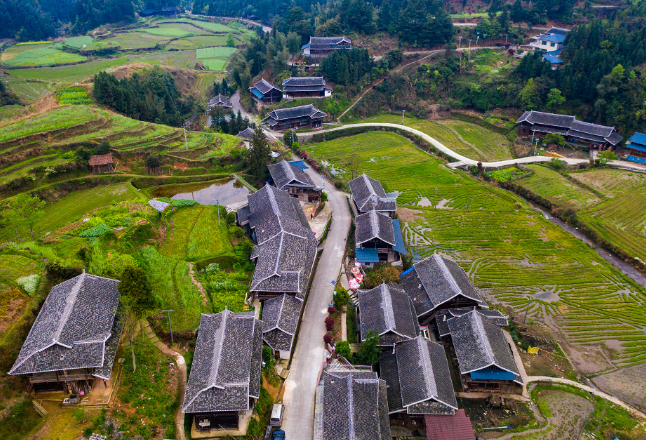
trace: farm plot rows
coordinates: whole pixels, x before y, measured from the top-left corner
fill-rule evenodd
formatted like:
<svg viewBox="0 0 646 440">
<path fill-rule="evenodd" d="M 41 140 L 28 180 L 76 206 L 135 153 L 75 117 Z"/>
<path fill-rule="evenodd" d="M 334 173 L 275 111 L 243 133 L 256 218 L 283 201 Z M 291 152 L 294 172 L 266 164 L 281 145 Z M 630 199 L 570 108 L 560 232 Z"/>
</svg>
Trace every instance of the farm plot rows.
<svg viewBox="0 0 646 440">
<path fill-rule="evenodd" d="M 533 169 L 534 173 L 532 176 L 519 180 L 518 183 L 545 198 L 561 205 L 570 206 L 577 210 L 595 205 L 601 201 L 600 197 L 592 192 L 573 183 L 564 178 L 557 172 L 544 166 L 538 165 L 531 165 L 527 168 Z"/>
<path fill-rule="evenodd" d="M 619 341 L 623 348 L 614 352 L 614 363 L 619 366 L 625 366 L 646 360 L 646 291 L 612 267 L 595 252 L 580 241 L 547 220 L 521 200 L 501 190 L 473 180 L 461 171 L 449 169 L 431 156 L 421 152 L 406 140 L 394 134 L 374 132 L 307 146 L 308 153 L 319 161 L 326 160 L 346 179 L 350 178 L 351 156 L 359 158 L 355 174 L 365 172 L 372 177 L 381 180 L 387 192 L 400 191 L 398 201 L 404 226 L 404 237 L 414 254 L 421 259 L 437 251 L 452 256 L 470 275 L 476 285 L 483 290 L 491 303 L 508 309 L 518 316 L 522 313 L 530 300 L 529 316 L 564 334 L 571 343 L 598 344 L 608 339 Z M 419 201 L 435 199 L 435 187 L 438 192 L 438 199 L 449 199 L 444 206 L 450 209 L 434 209 Z"/>
<path fill-rule="evenodd" d="M 62 64 L 77 63 L 85 61 L 86 57 L 61 51 L 50 46 L 33 48 L 21 52 L 10 58 L 2 60 L 2 64 L 9 67 L 49 66 L 53 65 Z M 10 52 L 12 47 L 6 52 Z"/>
</svg>

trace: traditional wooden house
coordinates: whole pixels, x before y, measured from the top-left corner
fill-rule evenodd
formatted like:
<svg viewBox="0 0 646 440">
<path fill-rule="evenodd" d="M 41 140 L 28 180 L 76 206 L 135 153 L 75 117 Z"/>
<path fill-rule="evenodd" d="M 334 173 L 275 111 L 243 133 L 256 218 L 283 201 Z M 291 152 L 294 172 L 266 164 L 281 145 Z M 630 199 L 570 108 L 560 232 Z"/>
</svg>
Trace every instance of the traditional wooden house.
<svg viewBox="0 0 646 440">
<path fill-rule="evenodd" d="M 268 168 L 274 184 L 278 189 L 287 191 L 289 195 L 298 199 L 303 202 L 316 203 L 321 200 L 322 188 L 316 186 L 308 174 L 302 170 L 286 160 L 283 160 L 276 164 L 269 164 Z"/>
<path fill-rule="evenodd" d="M 625 158 L 628 160 L 636 163 L 640 163 L 646 165 L 646 134 L 636 132 L 631 137 L 626 143 L 625 148 L 629 150 L 629 155 Z"/>
<path fill-rule="evenodd" d="M 125 321 L 121 313 L 118 313 L 120 296 L 117 287 L 119 281 L 88 274 L 84 273 L 53 287 L 43 305 L 24 343 L 16 361 L 9 372 L 10 375 L 28 375 L 31 388 L 36 392 L 62 391 L 67 394 L 87 394 L 103 380 L 110 380 L 113 364 Z"/>
<path fill-rule="evenodd" d="M 434 316 L 446 310 L 458 308 L 481 306 L 485 302 L 462 268 L 453 261 L 434 253 L 431 257 L 416 263 L 411 268 L 400 275 L 400 282 L 406 292 L 412 299 L 420 324 L 428 325 Z"/>
<path fill-rule="evenodd" d="M 467 309 L 463 308 L 461 309 L 450 309 L 441 314 L 437 315 L 435 319 L 438 334 L 440 338 L 450 336 L 450 330 L 448 326 L 448 320 L 453 318 L 462 316 L 475 310 L 476 312 L 485 317 L 495 324 L 501 327 L 509 325 L 507 317 L 497 310 L 487 309 L 479 309 L 471 308 Z"/>
<path fill-rule="evenodd" d="M 297 329 L 303 302 L 291 295 L 283 294 L 276 297 L 268 299 L 264 302 L 262 311 L 263 331 L 263 341 L 273 350 L 275 355 L 281 359 L 289 359 L 293 345 L 294 337 Z"/>
<path fill-rule="evenodd" d="M 322 440 L 356 439 L 367 440 L 391 440 L 386 382 L 378 378 L 376 373 L 368 371 L 360 371 L 350 368 L 344 369 L 326 370 L 322 375 L 320 384 L 317 389 L 317 414 L 321 413 L 321 423 L 315 423 L 314 430 L 314 438 Z"/>
<path fill-rule="evenodd" d="M 415 338 L 420 332 L 413 304 L 407 294 L 395 284 L 390 283 L 381 285 L 370 290 L 358 290 L 358 312 L 361 341 L 365 341 L 370 331 L 376 332 L 379 336 L 379 347 L 392 351 L 396 343 Z"/>
<path fill-rule="evenodd" d="M 374 210 L 394 218 L 397 208 L 396 199 L 387 196 L 380 182 L 364 174 L 348 182 L 352 195 L 352 199 L 356 207 L 359 214 L 362 214 Z"/>
<path fill-rule="evenodd" d="M 282 130 L 302 128 L 306 127 L 317 128 L 321 128 L 323 119 L 328 115 L 319 110 L 311 104 L 307 105 L 290 108 L 283 108 L 272 111 L 264 120 L 272 130 L 282 131 Z"/>
<path fill-rule="evenodd" d="M 251 258 L 257 264 L 249 289 L 257 299 L 264 300 L 285 293 L 295 296 L 298 300 L 303 300 L 306 294 L 317 250 L 317 242 L 298 200 L 292 197 L 285 191 L 267 185 L 253 194 L 248 195 L 248 205 L 237 210 L 237 225 L 246 230 L 255 243 Z"/>
<path fill-rule="evenodd" d="M 406 254 L 406 248 L 405 248 L 398 220 L 393 220 L 388 216 L 373 210 L 360 215 L 355 218 L 355 231 L 356 261 L 371 268 L 374 263 L 393 262 L 401 260 L 400 253 Z"/>
<path fill-rule="evenodd" d="M 393 352 L 383 352 L 379 358 L 379 366 L 380 378 L 386 381 L 389 412 L 392 424 L 408 426 L 423 426 L 425 415 L 454 415 L 458 408 L 446 354 L 443 346 L 420 335 L 413 339 L 396 343 Z"/>
<path fill-rule="evenodd" d="M 255 84 L 248 89 L 252 94 L 254 100 L 261 104 L 271 104 L 280 102 L 282 95 L 282 91 L 275 86 L 271 83 L 267 81 L 263 78 Z"/>
<path fill-rule="evenodd" d="M 310 37 L 309 43 L 302 46 L 301 53 L 303 57 L 318 58 L 325 58 L 331 53 L 338 50 L 348 50 L 352 49 L 352 42 L 350 38 L 344 36 L 340 37 Z"/>
<path fill-rule="evenodd" d="M 489 392 L 494 391 L 510 393 L 518 392 L 522 390 L 523 383 L 511 349 L 500 327 L 493 321 L 478 311 L 473 310 L 465 314 L 448 319 L 447 323 L 450 333 L 443 338 L 449 346 L 453 348 L 459 369 L 462 387 L 466 392 Z"/>
<path fill-rule="evenodd" d="M 101 173 L 110 173 L 114 171 L 114 162 L 111 153 L 100 155 L 95 155 L 91 156 L 88 162 L 90 167 L 90 171 L 92 174 Z"/>
<path fill-rule="evenodd" d="M 591 148 L 597 148 L 600 150 L 611 149 L 617 145 L 623 138 L 615 131 L 614 127 L 605 126 L 579 121 L 573 116 L 561 115 L 534 111 L 532 110 L 524 113 L 515 123 L 520 124 L 519 131 L 519 136 L 536 136 L 543 137 L 551 133 L 559 134 L 569 141 L 572 142 L 585 144 Z"/>
<path fill-rule="evenodd" d="M 226 109 L 230 109 L 232 108 L 232 104 L 230 100 L 227 96 L 219 94 L 209 100 L 208 106 L 209 110 L 214 107 L 218 107 Z"/>
<path fill-rule="evenodd" d="M 189 378 L 186 387 L 182 412 L 193 415 L 191 432 L 194 439 L 197 434 L 215 431 L 224 431 L 231 435 L 244 435 L 246 431 L 245 421 L 249 421 L 255 401 L 260 397 L 262 358 L 262 321 L 256 320 L 253 313 L 235 313 L 225 310 L 216 314 L 202 314 Z"/>
<path fill-rule="evenodd" d="M 282 81 L 283 95 L 283 99 L 315 98 L 332 97 L 332 88 L 326 85 L 326 83 L 323 77 L 292 77 Z"/>
</svg>

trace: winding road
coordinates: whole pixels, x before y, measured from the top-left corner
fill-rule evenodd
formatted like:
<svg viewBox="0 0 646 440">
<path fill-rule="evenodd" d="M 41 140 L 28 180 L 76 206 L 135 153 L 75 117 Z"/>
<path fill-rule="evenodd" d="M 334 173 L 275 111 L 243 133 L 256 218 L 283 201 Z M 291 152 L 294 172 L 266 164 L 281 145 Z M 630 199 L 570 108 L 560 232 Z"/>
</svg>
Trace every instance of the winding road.
<svg viewBox="0 0 646 440">
<path fill-rule="evenodd" d="M 283 399 L 285 410 L 282 426 L 288 439 L 313 439 L 315 395 L 319 372 L 325 357 L 323 337 L 326 332 L 324 324 L 328 305 L 332 300 L 334 286 L 330 283 L 337 280 L 340 272 L 351 220 L 347 198 L 345 194 L 339 191 L 328 181 L 324 189 L 334 216 L 316 270 L 303 315 L 289 374 L 285 383 L 285 391 Z M 324 186 L 322 177 L 310 168 L 307 172 L 316 185 Z"/>
</svg>

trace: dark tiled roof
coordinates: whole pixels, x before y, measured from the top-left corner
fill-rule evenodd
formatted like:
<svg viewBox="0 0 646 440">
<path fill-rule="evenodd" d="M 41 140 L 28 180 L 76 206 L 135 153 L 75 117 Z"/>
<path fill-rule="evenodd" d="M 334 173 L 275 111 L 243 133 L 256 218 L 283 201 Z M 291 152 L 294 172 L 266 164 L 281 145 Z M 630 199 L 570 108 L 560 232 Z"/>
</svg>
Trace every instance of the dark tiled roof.
<svg viewBox="0 0 646 440">
<path fill-rule="evenodd" d="M 367 212 L 371 210 L 384 211 L 396 211 L 396 200 L 393 198 L 388 198 L 380 182 L 363 174 L 363 175 L 356 178 L 350 181 L 349 185 L 352 193 L 352 197 L 361 212 Z"/>
<path fill-rule="evenodd" d="M 250 209 L 248 205 L 236 209 L 238 210 L 236 212 L 238 224 L 242 225 L 249 221 L 249 217 L 251 213 Z"/>
<path fill-rule="evenodd" d="M 470 420 L 465 414 L 464 409 L 460 409 L 453 415 L 425 415 L 426 434 L 427 440 L 476 440 Z"/>
<path fill-rule="evenodd" d="M 617 133 L 618 132 L 614 132 L 607 136 L 606 140 L 611 144 L 615 146 L 624 138 Z"/>
<path fill-rule="evenodd" d="M 585 122 L 579 121 L 574 120 L 569 128 L 572 130 L 588 134 L 599 136 L 604 138 L 610 135 L 614 130 L 614 128 Z"/>
<path fill-rule="evenodd" d="M 268 168 L 275 185 L 279 189 L 283 190 L 288 185 L 298 185 L 301 187 L 315 187 L 315 186 L 310 177 L 302 170 L 285 160 L 283 160 L 276 164 L 269 164 Z"/>
<path fill-rule="evenodd" d="M 98 374 L 109 374 L 123 326 L 115 317 L 119 303 L 118 281 L 84 273 L 52 288 L 35 321 L 9 374 L 24 374 L 84 368 L 104 368 Z"/>
<path fill-rule="evenodd" d="M 556 126 L 570 128 L 575 118 L 574 116 L 561 115 L 549 113 L 534 111 L 530 111 L 525 113 L 517 120 L 517 124 L 518 123 L 526 121 L 532 124 L 539 124 Z"/>
<path fill-rule="evenodd" d="M 267 185 L 260 190 L 248 196 L 250 214 L 248 218 L 250 226 L 256 234 L 257 245 L 253 255 L 257 258 L 256 267 L 251 285 L 251 292 L 270 292 L 293 293 L 300 299 L 304 297 L 316 254 L 317 242 L 297 199 L 290 197 L 288 193 L 271 186 Z"/>
<path fill-rule="evenodd" d="M 95 155 L 91 156 L 88 162 L 90 166 L 98 166 L 102 165 L 111 164 L 113 163 L 113 159 L 110 152 L 109 154 L 99 155 Z"/>
<path fill-rule="evenodd" d="M 289 108 L 276 109 L 269 113 L 268 117 L 275 121 L 282 121 L 296 118 L 309 117 L 312 119 L 320 119 L 325 117 L 326 115 L 311 104 L 306 105 Z"/>
<path fill-rule="evenodd" d="M 444 303 L 458 296 L 462 296 L 473 300 L 479 303 L 483 303 L 482 298 L 465 273 L 454 261 L 442 257 L 437 253 L 430 257 L 414 264 L 413 269 L 402 275 L 400 279 L 404 289 L 413 301 L 418 317 L 436 309 Z"/>
<path fill-rule="evenodd" d="M 274 350 L 290 351 L 292 346 L 294 336 L 299 320 L 302 305 L 301 301 L 290 295 L 282 294 L 282 295 L 266 300 L 263 305 L 262 317 L 263 325 L 263 339 Z"/>
<path fill-rule="evenodd" d="M 387 351 L 381 353 L 379 357 L 379 372 L 380 378 L 386 382 L 387 386 L 387 395 L 389 410 L 390 414 L 404 410 L 402 400 L 401 391 L 398 368 L 397 365 L 397 358 L 394 352 Z"/>
<path fill-rule="evenodd" d="M 340 37 L 310 37 L 310 40 L 309 44 L 311 49 L 317 50 L 334 49 L 339 48 L 339 43 L 345 42 L 351 45 L 351 40 L 344 36 Z"/>
<path fill-rule="evenodd" d="M 321 77 L 296 77 L 294 78 L 290 78 L 283 80 L 282 85 L 284 93 L 294 92 L 311 91 L 323 91 L 326 85 L 325 80 Z"/>
<path fill-rule="evenodd" d="M 280 91 L 277 87 L 263 78 L 251 87 L 257 89 L 260 93 L 264 95 L 268 93 L 273 89 Z"/>
<path fill-rule="evenodd" d="M 419 327 L 412 303 L 406 293 L 392 284 L 383 284 L 370 290 L 359 290 L 358 295 L 360 318 L 360 325 L 361 339 L 365 341 L 370 330 L 374 330 L 380 335 L 384 336 L 390 334 L 391 338 L 387 341 L 380 338 L 380 345 L 392 345 L 396 342 L 413 338 L 419 334 Z"/>
<path fill-rule="evenodd" d="M 453 317 L 448 312 L 440 314 L 435 317 L 435 321 L 438 329 L 439 336 L 442 337 L 450 335 L 450 330 L 448 326 L 448 322 L 447 321 Z"/>
<path fill-rule="evenodd" d="M 447 320 L 461 373 L 465 374 L 485 368 L 494 366 L 513 373 L 518 376 L 519 372 L 508 344 L 499 326 L 476 311 L 472 311 L 466 314 Z"/>
<path fill-rule="evenodd" d="M 249 398 L 259 398 L 262 357 L 262 322 L 256 319 L 252 313 L 234 313 L 227 310 L 217 314 L 202 314 L 191 370 L 185 393 L 183 413 L 191 413 L 228 411 L 249 410 Z"/>
<path fill-rule="evenodd" d="M 323 377 L 323 440 L 357 439 L 364 440 L 391 440 L 391 435 L 388 420 L 388 407 L 386 387 L 385 382 L 377 378 L 376 372 L 344 371 L 324 372 Z"/>
<path fill-rule="evenodd" d="M 602 143 L 607 141 L 613 145 L 618 144 L 623 138 L 615 132 L 615 128 L 576 120 L 575 116 L 569 116 L 533 111 L 523 113 L 516 123 L 527 122 L 533 125 L 535 130 L 546 133 L 556 133 L 566 136 L 577 137 L 583 139 Z"/>
<path fill-rule="evenodd" d="M 392 246 L 396 245 L 394 230 L 392 220 L 387 216 L 379 213 L 373 210 L 355 217 L 355 223 L 356 227 L 355 232 L 355 238 L 357 247 L 361 247 L 360 245 L 373 239 L 378 239 Z"/>
<path fill-rule="evenodd" d="M 209 102 L 209 107 L 220 106 L 218 107 L 232 108 L 232 104 L 230 100 L 227 96 L 219 94 L 218 95 L 212 98 Z"/>
<path fill-rule="evenodd" d="M 477 309 L 476 312 L 488 318 L 498 326 L 508 326 L 508 318 L 501 312 L 497 310 L 489 309 Z M 450 309 L 448 312 L 449 316 L 448 318 L 461 316 L 473 310 L 471 309 Z"/>
<path fill-rule="evenodd" d="M 249 127 L 244 130 L 238 133 L 237 136 L 238 137 L 245 139 L 252 139 L 255 132 L 254 131 L 251 127 Z"/>
</svg>

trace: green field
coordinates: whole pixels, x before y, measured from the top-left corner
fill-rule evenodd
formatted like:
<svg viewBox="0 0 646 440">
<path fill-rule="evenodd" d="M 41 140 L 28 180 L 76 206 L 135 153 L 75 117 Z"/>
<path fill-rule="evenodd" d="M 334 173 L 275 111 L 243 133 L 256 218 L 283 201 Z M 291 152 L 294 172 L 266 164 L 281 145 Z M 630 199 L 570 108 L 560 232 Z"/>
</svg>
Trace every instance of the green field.
<svg viewBox="0 0 646 440">
<path fill-rule="evenodd" d="M 107 40 L 113 44 L 118 44 L 121 48 L 126 50 L 131 49 L 152 49 L 159 45 L 164 46 L 173 38 L 170 36 L 154 35 L 143 32 L 132 31 L 134 32 L 121 33 Z"/>
<path fill-rule="evenodd" d="M 72 54 L 55 49 L 51 47 L 39 47 L 19 52 L 16 56 L 7 59 L 3 59 L 2 64 L 6 66 L 13 67 L 44 66 L 50 66 L 60 64 L 78 63 L 86 60 L 86 58 L 76 54 Z M 11 50 L 10 48 L 7 52 Z"/>
<path fill-rule="evenodd" d="M 318 161 L 328 160 L 345 179 L 350 178 L 350 157 L 356 155 L 356 174 L 363 172 L 381 181 L 387 192 L 400 191 L 398 202 L 405 240 L 420 258 L 439 251 L 456 259 L 492 303 L 507 308 L 519 317 L 531 299 L 528 317 L 566 335 L 568 341 L 583 344 L 598 344 L 608 339 L 616 339 L 623 344 L 622 349 L 615 352 L 613 361 L 618 367 L 646 361 L 646 291 L 615 269 L 585 244 L 546 219 L 515 195 L 475 180 L 462 171 L 450 169 L 432 156 L 418 150 L 407 140 L 394 134 L 373 132 L 305 146 L 309 154 Z M 435 187 L 438 201 L 445 209 L 434 209 L 430 206 L 435 200 Z M 548 292 L 554 292 L 549 301 L 540 299 Z"/>
<path fill-rule="evenodd" d="M 225 47 L 210 47 L 206 48 L 196 49 L 196 58 L 200 59 L 219 58 L 228 58 L 236 52 L 237 48 Z"/>
<path fill-rule="evenodd" d="M 220 71 L 224 71 L 225 69 L 226 64 L 226 60 L 214 59 L 204 59 L 206 60 L 201 60 L 202 64 L 210 71 L 218 72 Z"/>
<path fill-rule="evenodd" d="M 89 36 L 82 36 L 80 37 L 69 37 L 64 40 L 65 45 L 78 49 L 81 49 L 94 43 L 94 39 Z"/>
<path fill-rule="evenodd" d="M 92 112 L 88 112 L 87 108 L 77 107 L 69 107 L 55 110 L 55 111 L 34 117 L 25 119 L 0 127 L 0 143 L 37 133 L 66 128 L 86 123 L 94 119 L 97 116 Z"/>
<path fill-rule="evenodd" d="M 601 198 L 592 192 L 573 183 L 564 178 L 557 172 L 545 166 L 537 165 L 531 165 L 527 167 L 534 171 L 533 175 L 529 177 L 521 179 L 517 183 L 525 187 L 559 205 L 571 207 L 577 210 L 592 206 L 600 202 Z"/>
<path fill-rule="evenodd" d="M 124 64 L 128 61 L 123 58 L 117 58 L 113 59 L 103 59 L 72 66 L 62 66 L 43 68 L 22 69 L 10 70 L 6 71 L 14 78 L 20 78 L 52 82 L 56 84 L 69 85 L 75 82 L 80 82 L 89 77 L 101 71 Z"/>
<path fill-rule="evenodd" d="M 194 35 L 190 32 L 181 29 L 175 28 L 147 28 L 145 29 L 138 30 L 138 32 L 142 32 L 153 35 L 158 36 L 163 36 L 176 38 L 180 38 Z"/>
<path fill-rule="evenodd" d="M 235 33 L 236 31 L 235 29 L 226 25 L 219 23 L 214 23 L 205 21 L 185 19 L 178 20 L 179 21 L 193 24 L 194 25 L 208 30 L 209 31 L 219 33 Z M 160 23 L 164 23 L 161 20 Z"/>
<path fill-rule="evenodd" d="M 202 36 L 197 36 L 180 39 L 171 42 L 166 48 L 166 50 L 174 49 L 183 50 L 214 46 L 225 46 L 227 37 L 222 36 L 208 35 L 200 35 Z"/>
<path fill-rule="evenodd" d="M 503 136 L 480 126 L 457 120 L 446 119 L 442 120 L 424 120 L 413 117 L 404 117 L 404 125 L 411 127 L 429 135 L 457 153 L 474 160 L 489 161 L 503 160 L 512 158 L 509 141 Z M 347 123 L 374 122 L 382 122 L 396 124 L 402 124 L 402 117 L 391 114 L 382 114 L 364 119 L 355 119 Z"/>
</svg>

